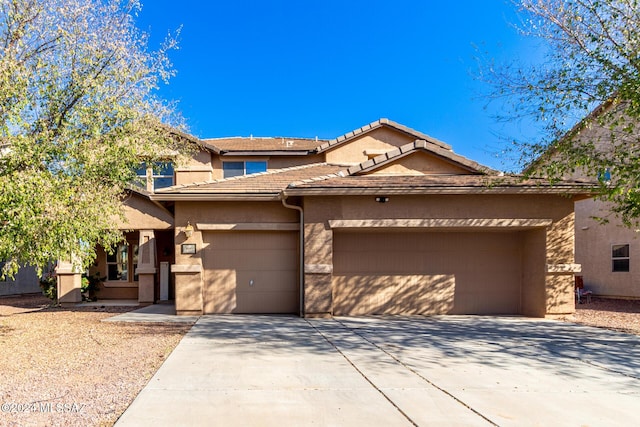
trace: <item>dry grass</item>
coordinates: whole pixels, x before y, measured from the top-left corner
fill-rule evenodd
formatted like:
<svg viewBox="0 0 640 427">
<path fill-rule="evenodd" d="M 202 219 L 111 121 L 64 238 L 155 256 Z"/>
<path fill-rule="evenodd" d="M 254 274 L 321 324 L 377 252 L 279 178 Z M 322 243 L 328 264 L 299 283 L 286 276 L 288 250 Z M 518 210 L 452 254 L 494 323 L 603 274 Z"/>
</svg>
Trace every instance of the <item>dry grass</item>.
<svg viewBox="0 0 640 427">
<path fill-rule="evenodd" d="M 100 322 L 104 318 L 135 309 L 135 307 L 118 307 L 67 309 L 50 307 L 48 299 L 38 296 L 15 298 L 0 298 L 0 401 L 3 405 L 0 414 L 0 425 L 19 426 L 79 426 L 112 425 L 153 375 L 191 326 L 182 324 L 141 324 Z"/>
</svg>

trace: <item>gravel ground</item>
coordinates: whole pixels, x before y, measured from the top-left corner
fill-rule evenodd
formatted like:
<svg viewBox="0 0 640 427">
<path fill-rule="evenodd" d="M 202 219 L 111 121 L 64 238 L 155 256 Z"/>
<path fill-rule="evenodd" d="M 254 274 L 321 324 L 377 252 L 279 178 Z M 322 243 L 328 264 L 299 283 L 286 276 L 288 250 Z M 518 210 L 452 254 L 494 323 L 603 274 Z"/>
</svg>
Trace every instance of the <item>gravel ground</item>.
<svg viewBox="0 0 640 427">
<path fill-rule="evenodd" d="M 188 330 L 191 325 L 146 323 L 142 324 L 100 322 L 105 318 L 137 308 L 135 307 L 118 307 L 67 309 L 50 307 L 50 300 L 39 296 L 0 299 L 0 426 L 111 426 L 145 385 Z"/>
<path fill-rule="evenodd" d="M 576 306 L 576 313 L 562 320 L 570 321 L 586 325 L 610 329 L 632 334 L 640 335 L 640 300 L 622 300 L 593 297 L 591 303 L 580 304 Z"/>
<path fill-rule="evenodd" d="M 111 426 L 129 405 L 189 329 L 191 325 L 177 324 L 141 324 L 100 322 L 105 318 L 134 309 L 136 307 L 117 307 L 70 309 L 50 307 L 49 300 L 40 296 L 0 298 L 0 406 L 0 426 Z M 640 335 L 640 301 L 612 300 L 593 297 L 591 304 L 578 304 L 576 314 L 561 320 L 621 331 Z"/>
</svg>

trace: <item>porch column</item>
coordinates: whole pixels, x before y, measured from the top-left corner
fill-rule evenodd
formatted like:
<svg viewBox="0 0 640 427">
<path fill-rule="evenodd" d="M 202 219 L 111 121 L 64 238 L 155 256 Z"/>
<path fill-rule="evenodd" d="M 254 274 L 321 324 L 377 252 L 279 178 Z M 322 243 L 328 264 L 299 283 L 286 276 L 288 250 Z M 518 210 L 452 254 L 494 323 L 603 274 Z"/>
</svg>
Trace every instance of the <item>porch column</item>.
<svg viewBox="0 0 640 427">
<path fill-rule="evenodd" d="M 63 306 L 72 306 L 82 302 L 81 283 L 82 273 L 79 266 L 71 262 L 58 261 L 56 269 L 57 283 L 57 289 L 58 303 Z"/>
<path fill-rule="evenodd" d="M 154 295 L 156 267 L 156 250 L 154 230 L 141 230 L 139 234 L 138 265 L 135 272 L 138 276 L 138 299 L 140 303 L 153 303 L 155 300 Z"/>
</svg>

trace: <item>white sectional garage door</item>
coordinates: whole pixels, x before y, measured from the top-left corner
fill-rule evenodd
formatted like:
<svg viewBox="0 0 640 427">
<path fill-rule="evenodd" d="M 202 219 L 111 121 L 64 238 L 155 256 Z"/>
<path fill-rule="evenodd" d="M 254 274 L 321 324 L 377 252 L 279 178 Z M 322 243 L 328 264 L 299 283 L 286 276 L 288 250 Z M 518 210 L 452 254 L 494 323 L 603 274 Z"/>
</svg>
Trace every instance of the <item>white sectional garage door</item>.
<svg viewBox="0 0 640 427">
<path fill-rule="evenodd" d="M 205 313 L 297 313 L 299 308 L 297 277 L 298 256 L 296 232 L 270 231 L 243 231 L 239 232 L 208 232 L 204 234 L 204 289 L 203 293 Z"/>
<path fill-rule="evenodd" d="M 335 315 L 390 314 L 518 314 L 520 310 L 521 283 L 522 270 L 520 233 L 514 232 L 400 232 L 380 231 L 368 232 L 334 231 L 333 307 Z"/>
</svg>

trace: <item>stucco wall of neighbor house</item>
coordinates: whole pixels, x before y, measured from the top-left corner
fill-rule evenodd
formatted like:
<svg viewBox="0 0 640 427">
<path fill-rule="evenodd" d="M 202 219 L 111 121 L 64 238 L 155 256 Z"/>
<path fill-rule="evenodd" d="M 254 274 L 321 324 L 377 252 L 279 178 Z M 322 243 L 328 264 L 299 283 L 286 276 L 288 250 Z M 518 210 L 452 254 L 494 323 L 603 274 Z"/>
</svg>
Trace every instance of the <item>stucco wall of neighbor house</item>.
<svg viewBox="0 0 640 427">
<path fill-rule="evenodd" d="M 228 301 L 218 301 L 222 294 L 227 295 L 233 291 L 222 291 L 219 296 L 217 291 L 207 287 L 212 279 L 205 270 L 206 262 L 203 258 L 207 252 L 213 233 L 246 233 L 264 231 L 278 232 L 282 227 L 282 232 L 291 232 L 291 228 L 298 228 L 298 212 L 283 207 L 281 202 L 249 202 L 236 201 L 232 202 L 175 202 L 175 221 L 176 225 L 175 242 L 176 259 L 171 271 L 175 274 L 176 306 L 177 314 L 201 314 L 205 312 L 234 312 L 235 306 L 230 306 Z M 182 244 L 196 244 L 196 254 L 182 254 Z M 184 231 L 189 222 L 195 229 L 191 237 L 187 237 Z"/>
<path fill-rule="evenodd" d="M 326 151 L 326 161 L 330 163 L 341 164 L 358 164 L 369 159 L 365 152 L 367 150 L 384 150 L 388 151 L 414 141 L 416 138 L 385 127 L 381 127 L 355 138 L 347 143 L 335 147 Z"/>
<path fill-rule="evenodd" d="M 22 267 L 13 279 L 8 278 L 0 279 L 0 296 L 15 295 L 41 292 L 39 284 L 39 279 L 34 268 L 28 267 Z"/>
<path fill-rule="evenodd" d="M 573 312 L 573 273 L 563 267 L 574 265 L 573 246 L 573 202 L 571 198 L 537 195 L 436 195 L 432 196 L 391 196 L 388 203 L 376 203 L 373 196 L 331 197 L 307 197 L 304 202 L 305 218 L 305 315 L 330 315 L 333 309 L 333 270 L 336 255 L 333 251 L 334 230 L 330 229 L 329 220 L 365 220 L 415 218 L 483 220 L 488 219 L 548 219 L 552 221 L 549 227 L 537 229 L 505 229 L 497 228 L 493 231 L 518 233 L 522 256 L 520 277 L 528 277 L 513 285 L 522 288 L 521 312 L 540 316 Z M 476 228 L 472 226 L 439 231 L 464 232 L 491 232 L 489 228 Z M 478 276 L 477 281 L 490 289 L 493 278 Z"/>
<path fill-rule="evenodd" d="M 582 264 L 582 270 L 581 274 L 586 288 L 598 295 L 610 297 L 635 298 L 640 298 L 640 237 L 636 229 L 626 227 L 614 216 L 610 214 L 609 206 L 604 202 L 588 199 L 580 201 L 575 204 L 576 222 L 575 226 L 576 252 L 576 262 Z M 630 262 L 629 272 L 612 272 L 612 245 L 629 244 Z M 604 224 L 593 218 L 598 216 L 606 218 L 610 221 Z"/>
</svg>

